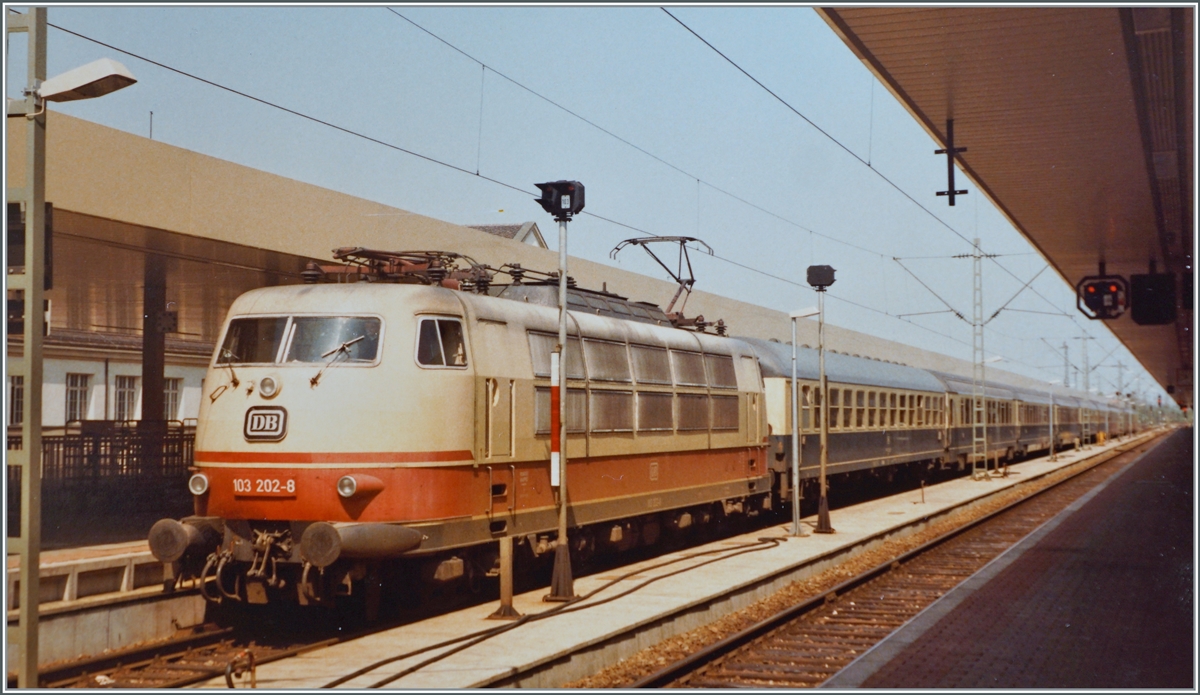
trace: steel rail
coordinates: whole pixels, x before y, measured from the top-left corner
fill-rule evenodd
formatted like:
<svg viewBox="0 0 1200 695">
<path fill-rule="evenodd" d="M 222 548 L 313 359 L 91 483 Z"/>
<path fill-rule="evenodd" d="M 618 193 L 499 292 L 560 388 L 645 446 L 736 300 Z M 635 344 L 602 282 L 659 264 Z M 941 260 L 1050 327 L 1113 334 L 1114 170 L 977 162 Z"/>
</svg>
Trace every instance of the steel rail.
<svg viewBox="0 0 1200 695">
<path fill-rule="evenodd" d="M 764 636 L 779 627 L 836 600 L 841 596 L 873 580 L 898 568 L 919 556 L 1045 493 L 1089 471 L 1139 447 L 1161 438 L 1162 432 L 1152 438 L 1140 438 L 1091 459 L 1077 462 L 1078 467 L 1069 475 L 1058 481 L 965 524 L 841 583 L 820 595 L 785 609 L 741 631 L 699 650 L 680 660 L 644 677 L 632 684 L 631 688 L 660 688 L 685 678 L 711 663 Z M 995 494 L 1003 493 L 1007 490 L 998 490 Z"/>
</svg>

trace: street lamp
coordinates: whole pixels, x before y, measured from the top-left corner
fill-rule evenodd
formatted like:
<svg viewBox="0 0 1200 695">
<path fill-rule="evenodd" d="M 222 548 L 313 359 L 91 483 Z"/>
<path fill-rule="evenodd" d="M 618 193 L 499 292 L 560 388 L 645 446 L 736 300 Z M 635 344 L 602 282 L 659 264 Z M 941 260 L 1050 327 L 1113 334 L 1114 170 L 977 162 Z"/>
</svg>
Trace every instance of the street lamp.
<svg viewBox="0 0 1200 695">
<path fill-rule="evenodd" d="M 825 366 L 824 323 L 824 299 L 826 288 L 835 283 L 835 269 L 827 265 L 807 267 L 807 281 L 818 294 L 819 340 L 820 399 L 819 408 L 821 416 L 818 520 L 815 533 L 834 533 L 830 522 L 827 495 L 827 483 L 826 476 L 828 452 L 828 391 Z"/>
<path fill-rule="evenodd" d="M 26 403 L 21 450 L 8 451 L 7 465 L 21 467 L 21 537 L 8 537 L 8 550 L 19 555 L 18 627 L 11 635 L 19 646 L 18 667 L 18 688 L 38 688 L 38 622 L 41 510 L 41 436 L 42 418 L 44 298 L 45 284 L 45 225 L 46 103 L 98 97 L 137 82 L 126 68 L 106 58 L 46 80 L 47 26 L 46 7 L 32 7 L 27 12 L 6 14 L 6 33 L 28 33 L 27 82 L 23 99 L 7 101 L 6 117 L 23 117 L 28 121 L 24 188 L 8 188 L 7 202 L 25 206 L 25 245 L 24 274 L 8 274 L 5 289 L 22 291 L 24 304 L 23 362 L 19 368 L 9 364 L 9 373 L 24 378 Z"/>
<path fill-rule="evenodd" d="M 549 601 L 569 601 L 575 599 L 567 533 L 567 411 L 564 391 L 567 391 L 567 276 L 567 225 L 572 216 L 584 208 L 584 186 L 577 181 L 560 181 L 536 184 L 543 194 L 537 201 L 559 224 L 559 321 L 558 344 L 551 356 L 551 487 L 559 487 L 559 524 L 550 592 L 543 600 Z"/>
<path fill-rule="evenodd" d="M 797 369 L 797 319 L 808 318 L 821 313 L 817 307 L 811 307 L 790 314 L 792 331 L 792 363 L 791 396 L 792 411 L 791 424 L 791 453 L 792 463 L 791 467 L 793 494 L 793 517 L 792 536 L 802 536 L 800 521 L 801 515 L 800 477 L 799 472 L 800 458 L 799 435 L 799 403 Z"/>
</svg>

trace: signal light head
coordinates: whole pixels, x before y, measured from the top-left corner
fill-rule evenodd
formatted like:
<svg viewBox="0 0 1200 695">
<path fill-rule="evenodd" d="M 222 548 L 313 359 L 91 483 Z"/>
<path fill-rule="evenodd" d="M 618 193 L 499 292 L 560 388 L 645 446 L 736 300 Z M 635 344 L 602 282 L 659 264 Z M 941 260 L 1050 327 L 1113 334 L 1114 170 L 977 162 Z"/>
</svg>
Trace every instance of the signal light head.
<svg viewBox="0 0 1200 695">
<path fill-rule="evenodd" d="M 557 221 L 569 220 L 572 215 L 580 213 L 584 206 L 584 185 L 577 181 L 571 181 L 562 180 L 558 181 L 536 184 L 543 194 L 536 200 L 543 208 L 547 212 L 554 216 Z"/>
<path fill-rule="evenodd" d="M 1128 285 L 1123 277 L 1112 275 L 1085 277 L 1076 285 L 1078 309 L 1092 319 L 1114 319 L 1124 314 L 1128 307 Z"/>
</svg>

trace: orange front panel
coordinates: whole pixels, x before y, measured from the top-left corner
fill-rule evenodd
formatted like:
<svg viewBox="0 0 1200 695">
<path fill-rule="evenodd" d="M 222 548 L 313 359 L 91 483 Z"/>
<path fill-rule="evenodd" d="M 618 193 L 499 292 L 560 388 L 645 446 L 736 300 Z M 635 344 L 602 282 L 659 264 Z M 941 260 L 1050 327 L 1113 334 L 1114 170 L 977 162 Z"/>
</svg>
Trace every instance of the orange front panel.
<svg viewBox="0 0 1200 695">
<path fill-rule="evenodd" d="M 298 454 L 295 467 L 202 467 L 210 482 L 206 515 L 237 519 L 418 522 L 499 513 L 511 507 L 518 511 L 554 506 L 548 461 L 509 465 L 465 465 L 419 468 L 318 467 L 305 463 L 322 458 L 323 454 Z M 571 501 L 579 503 L 716 484 L 762 476 L 767 463 L 763 446 L 709 451 L 695 451 L 570 460 L 567 480 Z M 346 474 L 366 474 L 383 482 L 382 491 L 345 500 L 336 493 L 337 479 Z M 206 460 L 215 461 L 237 456 L 207 451 Z M 506 485 L 502 497 L 493 497 L 493 486 Z"/>
<path fill-rule="evenodd" d="M 207 514 L 226 518 L 316 521 L 394 521 L 411 522 L 482 514 L 490 508 L 490 493 L 486 471 L 466 466 L 435 468 L 336 468 L 297 466 L 290 468 L 220 468 L 206 467 L 202 470 L 210 479 Z M 344 499 L 338 495 L 335 487 L 338 479 L 345 474 L 363 474 L 372 476 L 383 482 L 383 490 L 375 494 Z"/>
</svg>

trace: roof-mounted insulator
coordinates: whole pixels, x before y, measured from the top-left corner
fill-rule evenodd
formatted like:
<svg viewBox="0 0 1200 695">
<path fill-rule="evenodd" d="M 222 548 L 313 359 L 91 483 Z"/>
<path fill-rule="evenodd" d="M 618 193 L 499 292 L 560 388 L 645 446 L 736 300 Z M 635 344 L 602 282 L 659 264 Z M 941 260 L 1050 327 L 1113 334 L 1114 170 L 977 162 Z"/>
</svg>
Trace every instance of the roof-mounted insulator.
<svg viewBox="0 0 1200 695">
<path fill-rule="evenodd" d="M 304 284 L 315 284 L 320 281 L 324 274 L 319 265 L 315 262 L 310 261 L 306 265 L 305 270 L 300 273 Z"/>
</svg>

